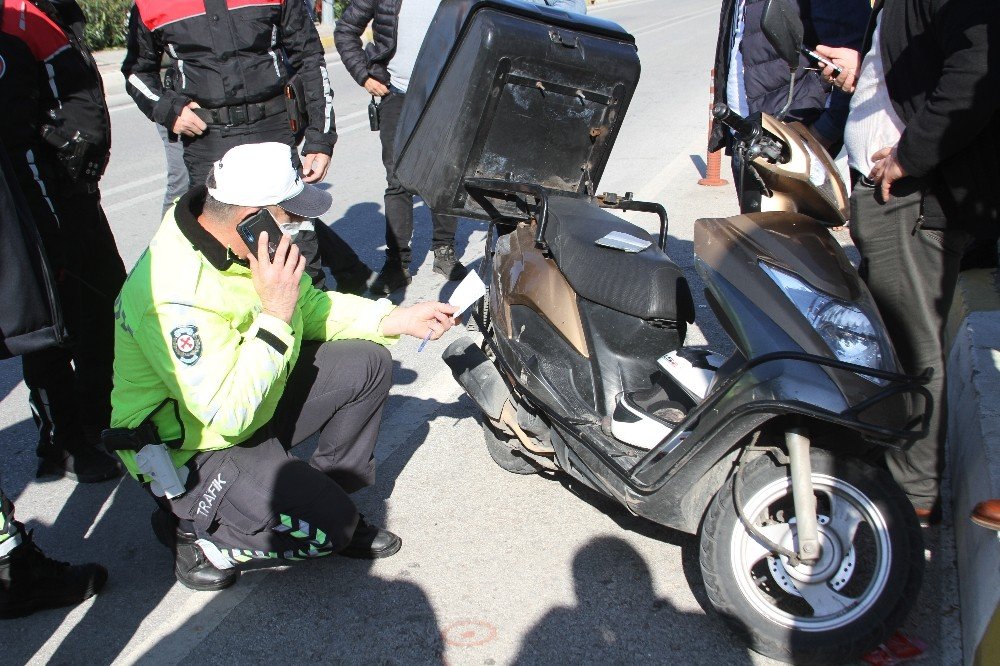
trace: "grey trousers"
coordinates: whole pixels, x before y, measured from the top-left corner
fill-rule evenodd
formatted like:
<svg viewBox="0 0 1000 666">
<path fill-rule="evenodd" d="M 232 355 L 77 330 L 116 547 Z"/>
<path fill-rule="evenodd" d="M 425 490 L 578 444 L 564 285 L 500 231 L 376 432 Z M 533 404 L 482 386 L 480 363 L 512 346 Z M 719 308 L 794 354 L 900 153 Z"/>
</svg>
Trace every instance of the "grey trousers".
<svg viewBox="0 0 1000 666">
<path fill-rule="evenodd" d="M 374 448 L 377 440 L 382 412 L 391 385 L 392 357 L 384 347 L 367 341 L 347 340 L 304 344 L 273 418 L 245 443 L 225 450 L 198 453 L 189 464 L 188 492 L 168 503 L 171 511 L 201 538 L 207 538 L 234 561 L 265 558 L 298 559 L 323 556 L 341 550 L 350 541 L 358 520 L 358 512 L 348 494 L 372 484 L 375 478 Z M 318 431 L 320 440 L 308 462 L 291 455 L 288 450 Z"/>
<path fill-rule="evenodd" d="M 888 468 L 916 508 L 931 508 L 938 498 L 947 423 L 943 338 L 947 315 L 952 304 L 961 258 L 970 237 L 963 231 L 923 228 L 922 191 L 908 178 L 894 185 L 890 200 L 883 204 L 877 189 L 858 182 L 851 196 L 850 234 L 862 257 L 860 271 L 872 294 L 887 328 L 904 371 L 917 375 L 930 366 L 935 373 L 928 387 L 934 402 L 927 437 L 917 441 L 906 452 L 889 452 L 886 459 Z"/>
<path fill-rule="evenodd" d="M 156 127 L 161 137 L 164 147 L 167 169 L 167 182 L 162 209 L 161 218 L 165 215 L 167 210 L 187 191 L 189 183 L 189 174 L 183 159 L 183 145 L 179 138 L 173 142 L 169 141 L 168 129 L 156 122 Z"/>
</svg>

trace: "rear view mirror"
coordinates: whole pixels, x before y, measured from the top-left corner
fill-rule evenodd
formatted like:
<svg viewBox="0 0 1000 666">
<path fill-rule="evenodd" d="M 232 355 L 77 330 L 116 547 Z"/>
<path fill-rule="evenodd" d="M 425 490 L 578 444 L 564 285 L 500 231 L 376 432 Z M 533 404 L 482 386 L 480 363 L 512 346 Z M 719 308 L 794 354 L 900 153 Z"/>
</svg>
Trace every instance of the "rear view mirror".
<svg viewBox="0 0 1000 666">
<path fill-rule="evenodd" d="M 802 22 L 795 7 L 791 5 L 792 0 L 766 0 L 761 22 L 761 29 L 778 56 L 788 64 L 790 70 L 795 70 L 798 66 L 800 48 L 803 42 L 804 30 Z"/>
</svg>

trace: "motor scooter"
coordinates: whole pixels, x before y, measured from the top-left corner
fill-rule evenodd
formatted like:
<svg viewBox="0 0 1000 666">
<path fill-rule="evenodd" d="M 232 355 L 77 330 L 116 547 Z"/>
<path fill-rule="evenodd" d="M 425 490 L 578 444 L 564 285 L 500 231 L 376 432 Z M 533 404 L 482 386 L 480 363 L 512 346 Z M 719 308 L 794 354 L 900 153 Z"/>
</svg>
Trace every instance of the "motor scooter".
<svg viewBox="0 0 1000 666">
<path fill-rule="evenodd" d="M 766 116 L 751 121 L 721 106 L 714 109 L 765 186 L 766 212 L 695 222 L 695 267 L 705 287 L 705 299 L 735 347 L 727 356 L 682 344 L 696 309 L 685 274 L 667 255 L 668 218 L 662 205 L 595 190 L 638 79 L 638 60 L 632 36 L 611 22 L 536 9 L 515 0 L 443 0 L 418 58 L 396 137 L 397 177 L 436 211 L 490 221 L 481 273 L 489 292 L 473 311 L 481 339 L 466 336 L 452 343 L 442 355 L 459 383 L 481 411 L 485 445 L 496 464 L 513 473 L 562 472 L 657 524 L 699 535 L 701 571 L 712 607 L 758 652 L 783 660 L 810 663 L 843 662 L 876 645 L 898 627 L 918 596 L 924 553 L 919 526 L 909 501 L 877 461 L 887 448 L 904 447 L 926 431 L 927 377 L 904 376 L 870 294 L 828 228 L 846 223 L 847 192 L 829 156 L 804 126 Z M 609 211 L 642 211 L 658 218 L 655 235 Z M 774 34 L 785 16 L 765 11 Z"/>
</svg>

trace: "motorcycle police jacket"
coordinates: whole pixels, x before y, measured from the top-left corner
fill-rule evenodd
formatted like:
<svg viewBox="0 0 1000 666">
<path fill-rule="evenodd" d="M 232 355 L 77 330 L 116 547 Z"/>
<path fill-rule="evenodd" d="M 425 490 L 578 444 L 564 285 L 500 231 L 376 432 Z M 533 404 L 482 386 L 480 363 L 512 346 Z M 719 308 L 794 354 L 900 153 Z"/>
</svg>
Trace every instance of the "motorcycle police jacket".
<svg viewBox="0 0 1000 666">
<path fill-rule="evenodd" d="M 284 58 L 302 80 L 309 118 L 302 152 L 331 154 L 336 137 L 331 89 L 320 39 L 302 0 L 136 0 L 129 18 L 127 53 L 122 68 L 127 90 L 141 110 L 152 120 L 170 129 L 183 108 L 192 100 L 209 109 L 228 108 L 227 117 L 251 115 L 244 106 L 269 102 L 282 96 L 289 77 Z M 160 65 L 164 50 L 176 61 L 177 74 L 173 90 L 164 90 L 160 78 Z"/>
<path fill-rule="evenodd" d="M 0 137 L 9 152 L 34 163 L 51 162 L 59 176 L 96 183 L 107 164 L 111 143 L 110 123 L 99 71 L 89 51 L 82 43 L 82 37 L 70 28 L 52 3 L 45 1 L 4 0 L 0 28 L 0 105 L 3 120 L 0 124 Z M 45 168 L 34 168 L 43 177 Z"/>
<path fill-rule="evenodd" d="M 381 321 L 394 307 L 388 300 L 375 301 L 343 293 L 319 291 L 303 274 L 298 302 L 291 324 L 262 312 L 248 266 L 230 253 L 196 221 L 207 191 L 199 186 L 184 196 L 168 213 L 147 249 L 131 272 L 116 303 L 115 358 L 111 427 L 138 429 L 150 415 L 162 440 L 172 444 L 171 457 L 178 467 L 198 452 L 228 448 L 244 441 L 272 418 L 297 359 L 302 340 L 364 339 L 385 345 L 397 339 L 380 334 Z M 131 474 L 138 479 L 134 450 L 118 452 Z M 174 400 L 178 409 L 159 409 Z"/>
</svg>

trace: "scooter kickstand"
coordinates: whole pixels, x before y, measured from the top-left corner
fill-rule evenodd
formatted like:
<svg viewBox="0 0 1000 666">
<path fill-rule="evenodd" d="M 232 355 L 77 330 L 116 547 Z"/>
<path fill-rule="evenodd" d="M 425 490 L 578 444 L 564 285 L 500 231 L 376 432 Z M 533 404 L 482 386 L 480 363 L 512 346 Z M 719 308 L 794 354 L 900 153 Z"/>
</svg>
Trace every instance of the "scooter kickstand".
<svg viewBox="0 0 1000 666">
<path fill-rule="evenodd" d="M 797 555 L 805 564 L 815 563 L 820 557 L 820 546 L 818 536 L 818 523 L 816 513 L 816 500 L 814 495 L 811 475 L 810 442 L 808 429 L 803 427 L 792 427 L 786 433 L 786 444 L 790 460 L 792 488 L 796 519 L 796 531 L 798 543 Z"/>
</svg>

